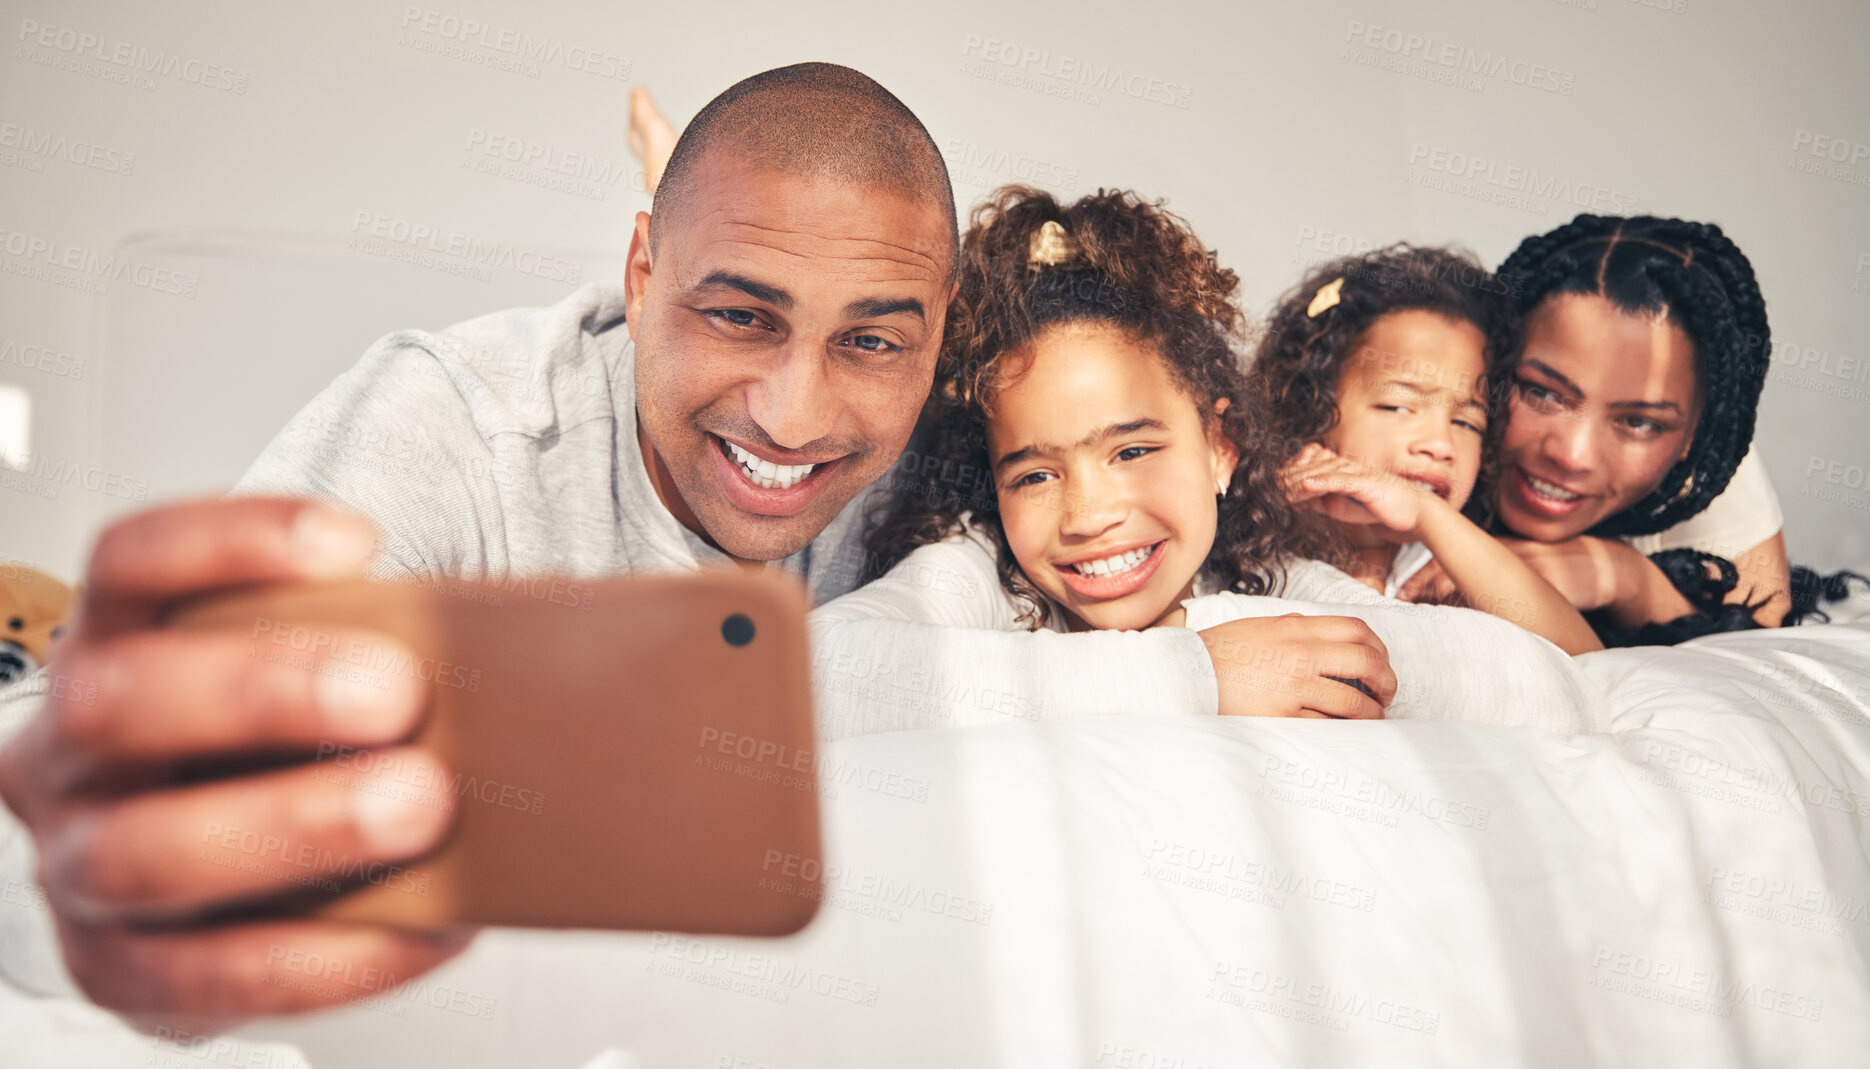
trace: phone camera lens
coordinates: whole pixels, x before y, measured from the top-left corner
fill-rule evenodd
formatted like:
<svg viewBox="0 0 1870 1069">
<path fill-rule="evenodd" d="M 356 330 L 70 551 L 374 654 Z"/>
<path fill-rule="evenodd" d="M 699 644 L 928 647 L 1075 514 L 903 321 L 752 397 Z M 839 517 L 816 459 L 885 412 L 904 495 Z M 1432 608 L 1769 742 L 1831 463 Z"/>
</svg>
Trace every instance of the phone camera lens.
<svg viewBox="0 0 1870 1069">
<path fill-rule="evenodd" d="M 727 617 L 721 627 L 722 636 L 731 646 L 740 647 L 745 646 L 753 640 L 755 633 L 755 623 L 745 614 L 736 613 Z"/>
</svg>

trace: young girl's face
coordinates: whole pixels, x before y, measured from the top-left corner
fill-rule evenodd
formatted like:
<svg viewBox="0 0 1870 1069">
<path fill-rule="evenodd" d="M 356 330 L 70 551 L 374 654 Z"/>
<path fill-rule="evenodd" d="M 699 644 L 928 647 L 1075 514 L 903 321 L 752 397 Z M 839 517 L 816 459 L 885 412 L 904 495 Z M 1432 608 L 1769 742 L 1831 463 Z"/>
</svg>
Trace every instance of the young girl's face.
<svg viewBox="0 0 1870 1069">
<path fill-rule="evenodd" d="M 1333 450 L 1434 492 L 1459 509 L 1467 500 L 1478 477 L 1487 418 L 1485 387 L 1485 338 L 1476 326 L 1419 309 L 1385 314 L 1366 330 L 1356 353 L 1342 371 L 1337 388 L 1338 420 L 1323 442 Z"/>
<path fill-rule="evenodd" d="M 987 437 L 1001 517 L 1010 548 L 1027 577 L 1071 615 L 1074 625 L 1102 629 L 1143 629 L 1157 622 L 1191 594 L 1193 581 L 1215 541 L 1218 483 L 1231 479 L 1238 452 L 1177 383 L 1154 349 L 1109 326 L 1074 324 L 1052 327 L 1019 353 L 1009 354 L 994 393 Z"/>
</svg>

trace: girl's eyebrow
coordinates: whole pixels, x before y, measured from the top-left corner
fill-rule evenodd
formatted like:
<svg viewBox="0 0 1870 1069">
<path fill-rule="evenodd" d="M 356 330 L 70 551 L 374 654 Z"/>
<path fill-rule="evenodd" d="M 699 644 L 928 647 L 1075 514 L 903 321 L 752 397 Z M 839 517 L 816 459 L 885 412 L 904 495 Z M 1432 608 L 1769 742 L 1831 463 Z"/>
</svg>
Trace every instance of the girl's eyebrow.
<svg viewBox="0 0 1870 1069">
<path fill-rule="evenodd" d="M 1145 417 L 1111 424 L 1088 433 L 1071 448 L 1085 448 L 1112 437 L 1126 435 L 1145 430 L 1152 430 L 1165 432 L 1169 429 L 1165 423 L 1153 418 Z M 1052 456 L 1064 451 L 1064 447 L 1048 443 L 1034 443 L 1009 452 L 994 463 L 993 468 L 996 474 L 1010 465 L 1040 456 Z"/>
<path fill-rule="evenodd" d="M 1447 396 L 1453 398 L 1457 407 L 1465 407 L 1486 408 L 1485 402 L 1470 394 L 1466 396 L 1455 390 L 1442 387 L 1429 387 L 1414 381 L 1403 379 L 1391 379 L 1377 384 L 1376 389 L 1399 388 L 1415 397 L 1428 398 Z"/>
</svg>

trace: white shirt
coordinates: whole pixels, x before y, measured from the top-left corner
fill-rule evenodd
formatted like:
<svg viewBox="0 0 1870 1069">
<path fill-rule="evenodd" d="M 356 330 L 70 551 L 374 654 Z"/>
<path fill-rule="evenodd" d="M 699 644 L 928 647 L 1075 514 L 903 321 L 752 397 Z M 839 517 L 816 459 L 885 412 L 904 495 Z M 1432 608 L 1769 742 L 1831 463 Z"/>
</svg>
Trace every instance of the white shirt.
<svg viewBox="0 0 1870 1069">
<path fill-rule="evenodd" d="M 941 543 L 919 547 L 881 579 L 823 606 L 811 615 L 815 647 L 840 628 L 876 627 L 880 619 L 941 624 L 952 634 L 964 629 L 1011 632 L 1037 643 L 1076 640 L 1106 644 L 1114 654 L 1126 640 L 1174 633 L 1189 634 L 1236 619 L 1288 614 L 1353 616 L 1368 623 L 1388 649 L 1399 690 L 1387 713 L 1389 717 L 1533 727 L 1564 734 L 1607 730 L 1608 712 L 1604 696 L 1555 645 L 1506 621 L 1469 609 L 1406 603 L 1387 598 L 1321 561 L 1297 561 L 1288 566 L 1279 598 L 1216 593 L 1186 600 L 1186 628 L 1157 628 L 1142 632 L 1022 632 L 1014 600 L 999 583 L 992 544 L 980 531 L 970 529 Z M 1096 692 L 1108 684 L 1108 665 L 1093 678 L 1054 681 L 1058 691 L 1082 695 L 1065 708 L 1021 697 L 1036 693 L 1030 681 L 1023 684 L 958 648 L 936 670 L 956 679 L 989 670 L 984 685 L 995 689 L 992 702 L 982 695 L 973 706 L 952 702 L 962 724 L 1074 716 L 1110 703 Z M 821 699 L 821 730 L 833 737 L 878 729 L 874 723 L 843 723 L 825 716 Z M 877 696 L 913 694 L 942 683 L 900 679 L 881 688 Z M 1108 711 L 1174 715 L 1176 703 L 1158 701 Z M 814 677 L 821 689 L 837 682 L 821 669 Z M 1049 614 L 1047 628 L 1061 626 L 1056 610 Z M 853 711 L 868 720 L 877 714 L 860 706 Z M 1014 689 L 1010 703 L 999 691 L 1010 684 Z"/>
<path fill-rule="evenodd" d="M 1424 542 L 1410 542 L 1399 547 L 1385 583 L 1384 596 L 1395 598 L 1402 586 L 1433 559 L 1433 555 Z"/>
<path fill-rule="evenodd" d="M 1783 529 L 1783 514 L 1756 442 L 1737 468 L 1727 487 L 1700 513 L 1656 534 L 1632 536 L 1624 540 L 1646 556 L 1666 549 L 1692 548 L 1734 561 Z"/>
</svg>

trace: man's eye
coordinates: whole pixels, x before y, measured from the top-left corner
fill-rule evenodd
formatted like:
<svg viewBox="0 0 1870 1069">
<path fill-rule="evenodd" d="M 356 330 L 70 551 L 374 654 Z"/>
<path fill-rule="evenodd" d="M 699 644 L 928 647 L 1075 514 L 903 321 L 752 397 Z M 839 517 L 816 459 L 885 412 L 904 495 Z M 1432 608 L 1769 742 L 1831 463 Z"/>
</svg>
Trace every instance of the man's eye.
<svg viewBox="0 0 1870 1069">
<path fill-rule="evenodd" d="M 743 309 L 713 309 L 703 313 L 708 317 L 741 328 L 751 327 L 759 324 L 759 317 L 753 312 Z"/>
<path fill-rule="evenodd" d="M 1009 486 L 1014 489 L 1035 485 L 1049 478 L 1049 473 L 1042 471 L 1032 471 L 1018 477 Z"/>
<path fill-rule="evenodd" d="M 1454 421 L 1456 425 L 1464 428 L 1478 434 L 1484 434 L 1485 429 L 1483 425 L 1470 420 L 1458 419 Z"/>
<path fill-rule="evenodd" d="M 879 336 L 872 334 L 862 334 L 851 337 L 850 342 L 855 348 L 866 353 L 881 354 L 900 352 L 901 347 L 890 342 Z"/>
<path fill-rule="evenodd" d="M 1155 451 L 1155 447 L 1131 446 L 1120 450 L 1117 456 L 1117 460 L 1133 460 Z"/>
<path fill-rule="evenodd" d="M 1411 410 L 1405 406 L 1397 405 L 1377 405 L 1375 407 L 1383 411 L 1396 412 L 1408 414 Z"/>
</svg>

